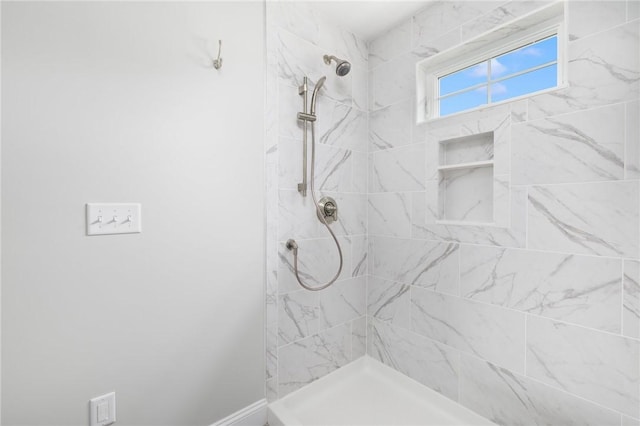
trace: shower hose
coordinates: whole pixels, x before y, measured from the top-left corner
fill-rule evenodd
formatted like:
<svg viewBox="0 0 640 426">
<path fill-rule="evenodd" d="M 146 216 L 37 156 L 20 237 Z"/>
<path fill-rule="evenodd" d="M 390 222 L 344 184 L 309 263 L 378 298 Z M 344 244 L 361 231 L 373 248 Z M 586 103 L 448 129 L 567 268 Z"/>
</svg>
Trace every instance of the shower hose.
<svg viewBox="0 0 640 426">
<path fill-rule="evenodd" d="M 319 286 L 313 287 L 303 282 L 299 275 L 298 262 L 298 246 L 294 239 L 287 240 L 286 246 L 288 249 L 293 250 L 294 262 L 294 270 L 296 278 L 299 284 L 304 288 L 311 291 L 318 291 L 327 288 L 337 280 L 342 270 L 343 264 L 343 256 L 341 247 L 335 234 L 327 222 L 325 216 L 320 207 L 315 194 L 315 126 L 313 120 L 311 123 L 311 153 L 310 176 L 310 190 L 312 197 L 318 216 L 323 224 L 327 229 L 334 241 L 337 247 L 339 256 L 339 266 L 337 271 L 332 279 L 326 283 Z"/>
</svg>

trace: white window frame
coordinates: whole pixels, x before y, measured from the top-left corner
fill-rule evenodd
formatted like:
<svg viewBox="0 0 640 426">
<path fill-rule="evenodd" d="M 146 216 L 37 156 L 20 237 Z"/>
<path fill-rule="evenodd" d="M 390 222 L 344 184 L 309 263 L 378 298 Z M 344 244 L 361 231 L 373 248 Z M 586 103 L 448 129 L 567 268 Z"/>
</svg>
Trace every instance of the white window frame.
<svg viewBox="0 0 640 426">
<path fill-rule="evenodd" d="M 446 118 L 476 110 L 516 101 L 542 93 L 558 90 L 567 86 L 566 67 L 566 38 L 564 20 L 564 2 L 557 2 L 546 8 L 534 12 L 479 36 L 451 49 L 442 52 L 417 63 L 417 119 L 418 123 L 440 118 Z M 448 75 L 526 46 L 552 36 L 557 36 L 557 81 L 556 86 L 495 102 L 490 102 L 490 89 L 487 94 L 487 103 L 443 116 L 440 115 L 439 79 Z M 522 72 L 522 75 L 537 68 L 533 67 Z M 515 73 L 504 79 L 519 75 Z"/>
</svg>

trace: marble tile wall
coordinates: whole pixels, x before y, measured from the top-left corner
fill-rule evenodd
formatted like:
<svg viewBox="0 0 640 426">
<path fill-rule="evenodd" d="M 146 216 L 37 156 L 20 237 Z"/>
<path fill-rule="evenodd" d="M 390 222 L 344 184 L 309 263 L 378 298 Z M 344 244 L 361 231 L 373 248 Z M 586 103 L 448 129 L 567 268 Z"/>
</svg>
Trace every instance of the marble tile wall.
<svg viewBox="0 0 640 426">
<path fill-rule="evenodd" d="M 640 425 L 640 43 L 640 1 L 569 1 L 566 5 L 568 86 L 559 90 L 417 125 L 413 81 L 416 62 L 545 6 L 549 2 L 489 1 L 434 1 L 369 44 L 369 168 L 368 223 L 369 263 L 366 312 L 368 321 L 367 354 L 502 425 Z M 500 226 L 436 224 L 438 186 L 434 145 L 437 141 L 495 130 L 498 122 L 504 143 L 496 148 L 494 195 L 502 201 Z"/>
<path fill-rule="evenodd" d="M 267 210 L 266 365 L 266 394 L 271 402 L 366 354 L 366 284 L 368 269 L 367 215 L 370 208 L 367 201 L 368 183 L 368 119 L 367 102 L 368 52 L 366 44 L 354 35 L 337 27 L 316 11 L 310 2 L 266 2 L 267 28 L 266 183 Z M 297 90 L 304 76 L 308 76 L 310 91 L 323 74 L 328 77 L 318 97 L 316 131 L 316 187 L 318 192 L 335 198 L 339 207 L 339 221 L 332 226 L 343 249 L 344 265 L 338 280 L 333 286 L 318 292 L 305 291 L 297 282 L 293 270 L 293 255 L 285 246 L 286 239 L 295 238 L 299 246 L 299 269 L 301 278 L 311 286 L 318 286 L 333 277 L 339 261 L 335 244 L 318 218 L 310 194 L 303 198 L 296 189 L 302 175 L 302 128 L 295 115 L 302 109 L 302 99 Z M 325 53 L 348 58 L 353 65 L 350 74 L 343 78 L 336 77 L 334 67 L 325 66 L 322 58 Z M 408 221 L 405 225 L 407 236 L 411 226 Z"/>
</svg>

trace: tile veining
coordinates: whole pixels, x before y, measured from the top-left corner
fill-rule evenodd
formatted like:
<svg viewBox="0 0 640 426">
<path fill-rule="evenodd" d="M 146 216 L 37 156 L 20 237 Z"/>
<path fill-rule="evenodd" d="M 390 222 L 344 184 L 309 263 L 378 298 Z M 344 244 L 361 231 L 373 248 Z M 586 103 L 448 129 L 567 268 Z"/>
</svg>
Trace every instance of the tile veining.
<svg viewBox="0 0 640 426">
<path fill-rule="evenodd" d="M 535 314 L 613 332 L 620 332 L 621 278 L 621 261 L 613 259 L 485 247 L 461 246 L 461 293 L 465 297 Z"/>
<path fill-rule="evenodd" d="M 567 85 L 545 93 L 416 125 L 415 62 L 466 42 L 481 45 L 485 33 L 503 25 L 505 35 L 521 29 L 513 21 L 551 2 L 483 1 L 433 1 L 368 43 L 316 12 L 312 4 L 288 2 L 267 3 L 269 97 L 267 163 L 269 205 L 267 215 L 267 295 L 266 373 L 268 398 L 277 399 L 325 375 L 365 353 L 501 425 L 640 425 L 640 181 L 640 130 L 637 126 L 640 90 L 640 28 L 637 1 L 568 1 L 565 8 Z M 282 242 L 293 235 L 306 250 L 299 263 L 304 280 L 321 282 L 336 261 L 310 202 L 297 194 L 301 128 L 295 117 L 301 103 L 296 89 L 305 74 L 314 82 L 326 71 L 321 55 L 330 51 L 353 62 L 353 72 L 344 81 L 330 75 L 318 102 L 318 187 L 338 200 L 342 217 L 334 228 L 345 248 L 345 269 L 335 287 L 311 296 L 300 290 L 293 277 L 291 259 Z M 493 161 L 491 174 L 472 171 L 443 174 L 441 141 L 491 132 L 493 142 L 482 150 L 464 150 L 464 156 Z M 443 220 L 440 190 L 445 183 L 459 190 L 448 201 L 468 224 Z M 483 178 L 491 180 L 492 185 L 476 185 Z"/>
</svg>

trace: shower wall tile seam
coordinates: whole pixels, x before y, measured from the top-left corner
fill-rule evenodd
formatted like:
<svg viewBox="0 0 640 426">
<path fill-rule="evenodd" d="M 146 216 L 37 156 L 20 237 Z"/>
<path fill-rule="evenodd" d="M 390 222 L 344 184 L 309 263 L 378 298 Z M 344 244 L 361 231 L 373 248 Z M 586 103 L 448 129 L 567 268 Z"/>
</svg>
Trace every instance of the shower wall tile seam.
<svg viewBox="0 0 640 426">
<path fill-rule="evenodd" d="M 628 416 L 633 416 L 637 417 L 640 416 L 640 404 L 638 401 L 638 395 L 640 391 L 640 387 L 637 386 L 637 380 L 636 378 L 635 393 L 635 398 L 632 394 L 633 402 L 633 408 L 634 414 L 632 414 L 628 411 L 624 411 L 613 406 L 619 403 L 611 401 L 607 407 L 611 410 L 621 413 L 623 413 Z M 594 361 L 589 359 L 589 354 L 582 353 L 579 355 L 585 358 L 581 361 L 594 370 L 590 372 L 594 378 L 599 374 L 598 367 L 610 367 L 619 373 L 618 365 L 613 366 L 609 364 L 594 366 L 590 363 Z M 640 350 L 640 343 L 635 339 L 630 339 L 623 336 L 615 335 L 609 335 L 610 338 L 635 343 L 635 358 L 632 362 L 636 364 L 635 367 L 637 376 L 638 362 L 638 350 Z M 556 380 L 553 376 L 556 367 L 552 364 L 546 365 L 543 362 L 541 368 L 545 369 L 545 378 Z M 615 387 L 614 393 L 619 396 L 626 392 L 624 389 L 620 389 L 614 382 L 611 382 L 611 378 L 607 377 L 606 383 L 600 383 L 601 386 L 611 386 Z M 545 381 L 538 377 L 537 381 L 545 383 L 548 386 L 557 389 L 562 389 L 563 384 L 558 379 L 558 383 L 549 383 L 550 380 Z M 597 403 L 595 398 L 584 395 L 580 395 L 581 391 L 576 391 L 568 389 L 564 389 L 565 391 L 576 395 L 577 396 L 581 396 L 585 399 Z M 570 326 L 566 329 L 570 332 L 577 332 L 579 333 L 586 328 L 582 327 Z M 548 323 L 559 323 L 556 321 L 545 318 L 537 318 L 537 320 Z M 532 347 L 535 343 L 530 341 L 536 339 L 534 338 L 527 342 L 527 350 L 533 352 Z M 530 370 L 528 377 L 532 379 L 536 379 L 535 372 Z M 621 360 L 619 355 L 625 355 L 624 352 L 615 357 L 617 362 L 623 363 L 623 360 Z M 583 386 L 585 383 L 578 382 L 574 383 L 567 383 L 570 385 L 574 385 Z M 558 350 L 562 350 L 562 348 L 555 345 L 552 350 L 554 353 Z M 625 383 L 631 378 L 625 376 Z M 540 356 L 536 354 L 535 358 L 539 361 Z M 586 329 L 589 333 L 593 333 L 593 330 Z M 574 380 L 573 376 L 569 380 L 570 381 Z M 572 331 L 570 327 L 575 328 Z M 568 344 L 572 346 L 573 342 Z M 599 404 L 604 405 L 601 401 Z M 530 317 L 535 318 L 535 315 Z M 591 343 L 591 338 L 588 342 Z M 588 385 L 593 383 L 586 383 Z M 619 386 L 622 383 L 618 383 Z"/>
<path fill-rule="evenodd" d="M 368 155 L 374 155 L 382 153 L 387 153 L 401 151 L 408 148 L 422 146 L 428 142 L 412 142 L 410 143 L 402 144 L 388 148 L 380 149 L 369 151 Z M 385 192 L 410 192 L 413 190 L 403 190 L 401 191 L 372 191 L 368 193 Z"/>
<path fill-rule="evenodd" d="M 332 237 L 329 235 L 326 237 L 300 238 L 296 238 L 296 241 L 304 241 L 308 242 L 321 241 L 332 241 Z M 335 235 L 339 238 L 364 237 L 366 238 L 369 234 L 365 234 L 362 233 L 358 234 L 343 234 Z M 283 243 L 287 241 L 288 240 L 278 240 L 278 243 Z"/>
<path fill-rule="evenodd" d="M 537 183 L 515 184 L 510 185 L 515 188 L 547 187 L 561 186 L 574 185 L 584 185 L 603 184 L 607 184 L 625 182 L 636 182 L 640 181 L 640 178 L 623 178 L 611 180 L 587 181 L 564 182 L 558 183 Z"/>
<path fill-rule="evenodd" d="M 327 190 L 321 190 L 323 194 L 334 195 L 339 195 L 341 194 L 353 196 L 357 195 L 358 196 L 368 196 L 370 193 L 362 192 L 341 191 Z M 279 191 L 291 193 L 298 193 L 298 190 L 290 187 L 279 187 L 278 190 Z M 365 233 L 361 235 L 366 235 Z M 315 190 L 318 191 L 318 189 Z M 416 191 L 419 192 L 421 191 Z"/>
<path fill-rule="evenodd" d="M 584 40 L 588 40 L 590 38 L 599 38 L 596 36 L 601 36 L 602 34 L 612 30 L 619 29 L 623 27 L 632 23 L 636 23 L 636 24 L 640 25 L 640 18 L 635 18 L 631 20 L 626 20 L 615 25 L 604 28 L 593 33 L 590 33 L 586 35 L 573 40 L 567 40 L 568 45 Z"/>
<path fill-rule="evenodd" d="M 319 94 L 317 99 L 323 99 L 327 102 L 329 102 L 333 104 L 342 106 L 359 111 L 364 113 L 369 112 L 356 106 L 355 106 L 350 102 L 341 102 L 337 100 L 330 98 L 324 95 Z M 279 77 L 279 84 L 287 87 L 293 90 L 299 90 L 297 85 L 290 84 L 290 82 Z M 299 107 L 301 110 L 301 101 Z"/>
<path fill-rule="evenodd" d="M 295 238 L 296 242 L 308 242 L 306 243 L 320 242 L 333 241 L 332 237 L 323 238 L 325 237 L 320 237 L 316 238 Z M 359 238 L 366 238 L 369 236 L 366 234 L 335 234 L 339 239 L 344 238 L 342 239 Z M 285 239 L 277 240 L 278 245 L 285 245 L 289 238 Z M 348 279 L 353 277 L 345 277 L 344 279 Z"/>
<path fill-rule="evenodd" d="M 581 396 L 567 391 L 561 388 L 550 385 L 535 378 L 525 375 L 520 375 L 529 380 L 535 382 L 540 385 L 556 391 L 558 391 L 566 395 L 583 401 L 596 406 L 600 408 L 622 416 L 627 416 L 627 415 L 610 407 L 601 404 L 596 401 L 590 400 Z M 475 359 L 492 365 L 498 368 L 511 371 L 486 360 L 478 357 L 472 354 L 465 354 L 464 355 Z M 514 372 L 512 373 L 519 374 Z"/>
<path fill-rule="evenodd" d="M 487 306 L 521 314 L 540 319 L 587 330 L 593 332 L 620 338 L 623 338 L 632 341 L 640 342 L 640 337 L 630 337 L 620 333 L 616 333 L 587 326 L 547 316 L 539 315 L 528 311 L 520 310 L 506 306 L 498 305 L 483 301 L 463 296 L 457 296 L 453 294 L 440 292 L 426 287 L 399 281 L 372 274 L 370 276 L 387 282 L 391 282 L 395 284 L 408 286 L 412 289 L 416 288 L 439 295 L 444 295 L 450 297 L 456 297 L 471 302 L 476 303 L 480 305 Z M 394 326 L 404 328 L 410 331 L 410 329 L 393 323 Z M 428 337 L 428 336 L 412 330 L 413 333 Z"/>
<path fill-rule="evenodd" d="M 496 105 L 492 104 L 482 106 L 477 109 L 466 112 L 462 112 L 454 116 L 444 116 L 420 123 L 416 123 L 411 127 L 419 126 L 423 126 L 428 129 L 431 128 L 435 130 L 452 126 L 461 125 L 463 123 L 445 124 L 449 120 L 462 122 L 475 120 L 475 115 L 490 114 L 492 109 L 496 109 L 510 107 L 521 102 L 529 103 L 538 96 L 543 96 L 547 94 L 536 95 L 535 93 L 529 97 L 512 101 L 505 101 L 504 103 Z M 551 114 L 536 118 L 523 120 L 515 122 L 511 125 L 520 125 L 528 123 L 534 123 L 539 121 L 560 118 L 565 116 L 582 112 L 592 111 L 619 105 L 624 105 L 635 102 L 638 100 L 630 99 L 632 100 L 625 100 L 613 101 L 601 104 L 596 104 L 557 113 Z M 399 105 L 408 101 L 415 101 L 415 97 L 407 98 L 370 110 L 369 113 L 378 112 L 387 108 Z M 414 143 L 425 143 L 423 141 Z"/>
<path fill-rule="evenodd" d="M 582 108 L 537 118 L 524 120 L 512 123 L 513 126 L 529 123 L 535 123 L 539 121 L 560 118 L 565 116 L 582 112 L 592 111 L 606 108 L 619 105 L 625 105 L 629 103 L 634 102 L 634 100 L 623 100 L 621 101 L 615 101 L 608 103 L 597 105 L 593 105 Z M 531 98 L 520 99 L 520 101 L 526 101 Z M 504 105 L 511 103 L 512 102 L 508 102 Z M 533 95 L 532 98 L 538 95 Z M 514 101 L 512 101 L 515 103 L 519 101 Z"/>
<path fill-rule="evenodd" d="M 288 296 L 299 294 L 305 294 L 309 292 L 310 291 L 303 288 L 299 288 L 301 289 L 290 290 L 279 294 L 281 296 L 290 295 Z M 348 277 L 339 279 L 334 282 L 338 283 L 345 283 L 349 281 L 351 281 L 357 278 L 364 278 L 364 274 L 359 276 L 354 277 L 352 276 Z M 320 294 L 323 294 L 321 289 Z"/>
<path fill-rule="evenodd" d="M 556 183 L 514 184 L 511 185 L 512 188 L 523 189 L 534 187 L 554 187 L 558 186 L 581 185 L 604 184 L 627 182 L 640 182 L 640 178 L 622 178 L 615 180 L 591 181 L 584 181 L 568 182 Z M 404 193 L 422 193 L 426 191 L 423 189 L 405 189 L 401 190 L 373 191 L 366 193 L 361 193 L 343 192 L 347 194 L 370 195 L 381 194 Z M 499 228 L 506 229 L 506 228 L 498 226 L 487 225 L 488 228 Z M 282 190 L 295 191 L 295 190 L 287 188 L 279 188 Z M 464 227 L 468 225 L 447 225 L 450 226 L 457 226 Z M 375 152 L 387 152 L 387 150 L 383 150 Z M 328 193 L 331 191 L 322 191 Z"/>
<path fill-rule="evenodd" d="M 635 338 L 634 336 L 630 336 L 626 334 L 625 329 L 625 263 L 627 263 L 623 260 L 620 266 L 620 270 L 622 278 L 621 287 L 621 292 L 622 296 L 620 302 L 620 309 L 621 309 L 620 313 L 621 335 L 630 338 Z M 640 339 L 640 335 L 636 338 Z M 640 382 L 639 385 L 640 388 Z"/>
<path fill-rule="evenodd" d="M 300 342 L 300 341 L 308 339 L 318 335 L 344 326 L 349 325 L 353 322 L 366 317 L 366 314 L 365 314 L 346 321 L 341 322 L 326 328 L 319 328 L 312 333 L 292 341 L 289 341 L 281 345 L 278 345 L 278 350 L 282 349 Z"/>
<path fill-rule="evenodd" d="M 464 351 L 424 335 L 418 333 L 410 329 L 394 324 L 387 324 L 388 326 L 402 329 L 406 332 L 424 338 L 437 344 L 445 347 L 452 352 L 458 353 L 459 355 L 475 359 L 484 363 L 487 363 L 501 369 L 520 375 L 545 387 L 561 392 L 566 395 L 576 398 L 594 405 L 602 409 L 610 411 L 622 416 L 630 417 L 629 415 L 602 404 L 596 401 L 591 400 L 565 390 L 560 387 L 556 387 L 530 376 L 512 371 L 508 368 L 503 367 L 478 356 L 470 352 Z M 383 323 L 385 323 L 375 318 L 376 317 L 367 316 L 367 318 Z M 458 378 L 462 377 L 459 373 Z M 461 402 L 458 399 L 457 402 Z M 409 376 L 410 378 L 415 379 Z"/>
<path fill-rule="evenodd" d="M 415 96 L 413 95 L 408 97 L 399 99 L 399 100 L 380 106 L 375 107 L 377 108 L 370 109 L 367 111 L 369 114 L 377 112 L 385 109 L 390 107 L 397 106 L 404 103 L 408 101 L 415 101 Z"/>
<path fill-rule="evenodd" d="M 314 42 L 300 35 L 284 26 L 277 24 L 273 24 L 273 28 L 277 31 L 282 31 L 288 34 L 289 36 L 294 37 L 315 48 L 322 49 L 328 51 L 333 51 L 332 48 L 335 48 L 335 46 L 330 46 Z M 368 61 L 365 59 L 361 60 L 350 58 L 354 62 L 361 62 L 365 63 Z"/>
<path fill-rule="evenodd" d="M 386 323 L 374 317 L 367 315 L 368 320 L 372 320 L 393 328 L 399 328 L 410 334 L 426 339 L 438 345 L 445 347 L 450 351 L 458 354 L 462 356 L 471 358 L 481 362 L 489 364 L 497 368 L 508 371 L 526 378 L 527 379 L 535 382 L 544 387 L 558 391 L 564 394 L 596 406 L 600 408 L 617 414 L 623 416 L 630 416 L 619 411 L 592 400 L 588 399 L 565 390 L 561 388 L 550 385 L 537 379 L 524 374 L 513 371 L 508 368 L 503 367 L 476 355 L 470 352 L 464 351 L 450 345 L 421 334 L 416 332 L 411 329 L 390 323 Z M 414 377 L 408 376 L 410 379 L 417 381 Z M 463 376 L 458 373 L 459 380 Z M 460 392 L 460 384 L 457 385 Z M 368 355 L 373 357 L 373 353 Z M 455 400 L 460 403 L 460 400 Z"/>
<path fill-rule="evenodd" d="M 603 255 L 584 253 L 578 253 L 570 251 L 548 250 L 536 248 L 520 247 L 504 245 L 490 245 L 478 243 L 460 241 L 432 239 L 415 237 L 399 237 L 382 234 L 370 234 L 369 237 L 399 238 L 410 241 L 418 241 L 438 243 L 448 243 L 471 246 L 484 247 L 498 248 L 510 250 L 523 250 L 528 251 L 564 255 L 573 255 L 577 256 L 607 259 L 632 260 L 638 261 L 639 257 L 614 256 L 610 255 Z"/>
<path fill-rule="evenodd" d="M 469 242 L 465 242 L 449 240 L 443 240 L 412 237 L 401 237 L 379 234 L 368 234 L 369 237 L 378 238 L 392 238 L 402 240 L 418 241 L 438 243 L 455 244 L 462 246 L 466 246 L 492 248 L 511 250 L 524 251 L 536 253 L 545 253 L 563 255 L 571 255 L 583 257 L 587 257 L 601 259 L 624 260 L 639 260 L 639 258 L 604 255 L 590 254 L 562 251 L 541 249 L 522 247 L 513 247 L 493 245 L 484 244 Z"/>
<path fill-rule="evenodd" d="M 326 143 L 316 142 L 320 145 L 324 147 L 330 147 L 336 150 L 341 151 L 356 152 L 364 154 L 368 152 L 364 150 L 359 150 L 351 148 L 346 148 Z M 301 129 L 299 138 L 297 138 L 288 134 L 284 133 L 279 134 L 279 139 L 288 142 L 294 143 L 298 143 L 302 144 L 302 131 Z"/>
<path fill-rule="evenodd" d="M 409 40 L 409 45 L 406 50 L 398 49 L 394 49 L 395 55 L 386 59 L 377 60 L 375 65 L 369 67 L 369 71 L 374 71 L 378 69 L 382 66 L 399 58 L 413 51 L 411 47 L 411 40 Z M 409 19 L 402 22 L 399 22 L 396 28 L 401 25 L 409 23 L 413 25 L 412 19 Z M 376 39 L 372 41 L 378 40 L 389 34 L 388 32 Z M 370 52 L 370 57 L 372 56 Z"/>
<path fill-rule="evenodd" d="M 418 193 L 423 193 L 426 191 L 423 189 L 402 189 L 404 190 L 400 190 L 378 191 L 372 191 L 367 194 L 368 195 L 388 194 L 401 193 L 413 194 Z M 378 152 L 386 152 L 386 150 L 382 150 L 384 151 L 375 151 Z"/>
</svg>

